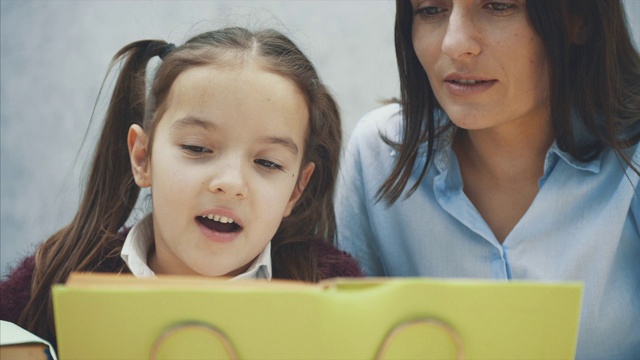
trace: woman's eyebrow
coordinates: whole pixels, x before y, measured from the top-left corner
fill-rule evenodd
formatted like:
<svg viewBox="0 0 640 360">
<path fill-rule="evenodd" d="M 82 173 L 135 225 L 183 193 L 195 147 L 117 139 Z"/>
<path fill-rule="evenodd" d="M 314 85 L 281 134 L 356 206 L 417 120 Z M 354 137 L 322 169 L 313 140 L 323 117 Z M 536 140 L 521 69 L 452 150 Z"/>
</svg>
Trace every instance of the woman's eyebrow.
<svg viewBox="0 0 640 360">
<path fill-rule="evenodd" d="M 218 125 L 208 120 L 199 118 L 191 115 L 188 115 L 177 120 L 171 125 L 170 130 L 173 132 L 178 132 L 187 129 L 196 127 L 197 128 L 201 128 L 208 131 L 216 130 L 219 128 Z"/>
<path fill-rule="evenodd" d="M 259 138 L 258 141 L 262 143 L 278 145 L 282 146 L 295 155 L 297 155 L 299 151 L 297 146 L 291 137 L 264 136 Z"/>
</svg>

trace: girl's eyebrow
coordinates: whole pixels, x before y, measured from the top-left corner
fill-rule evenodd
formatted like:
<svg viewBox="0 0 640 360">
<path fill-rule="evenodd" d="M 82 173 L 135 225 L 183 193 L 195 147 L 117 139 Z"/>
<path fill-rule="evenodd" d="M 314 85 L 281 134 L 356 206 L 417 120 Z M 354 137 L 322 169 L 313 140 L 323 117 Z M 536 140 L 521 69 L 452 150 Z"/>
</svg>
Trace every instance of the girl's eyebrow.
<svg viewBox="0 0 640 360">
<path fill-rule="evenodd" d="M 190 128 L 196 127 L 201 128 L 209 131 L 216 130 L 220 127 L 218 125 L 208 120 L 202 119 L 192 115 L 188 115 L 177 120 L 172 124 L 170 128 L 172 132 L 178 132 Z"/>
<path fill-rule="evenodd" d="M 299 150 L 292 138 L 288 137 L 267 136 L 261 137 L 257 141 L 268 144 L 280 145 L 282 146 L 292 153 L 297 156 Z"/>
</svg>

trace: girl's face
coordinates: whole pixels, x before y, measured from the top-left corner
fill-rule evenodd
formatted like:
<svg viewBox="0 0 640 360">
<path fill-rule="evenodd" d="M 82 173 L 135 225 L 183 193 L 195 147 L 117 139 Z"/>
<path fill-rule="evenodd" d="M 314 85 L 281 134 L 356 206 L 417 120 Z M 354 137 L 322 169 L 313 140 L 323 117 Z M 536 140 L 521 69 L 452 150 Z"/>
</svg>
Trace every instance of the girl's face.
<svg viewBox="0 0 640 360">
<path fill-rule="evenodd" d="M 418 58 L 426 72 L 431 86 L 439 103 L 457 126 L 470 130 L 490 128 L 506 124 L 525 123 L 531 125 L 530 119 L 547 120 L 549 116 L 548 77 L 545 54 L 541 40 L 529 24 L 524 0 L 489 1 L 485 0 L 410 0 L 414 13 L 412 32 L 413 44 Z"/>
<path fill-rule="evenodd" d="M 166 100 L 167 109 L 157 125 L 149 164 L 144 162 L 145 154 L 132 151 L 132 163 L 142 164 L 135 181 L 141 186 L 151 186 L 152 191 L 155 252 L 148 261 L 153 271 L 162 274 L 199 274 L 207 276 L 236 275 L 246 270 L 274 236 L 283 218 L 289 215 L 300 194 L 310 177 L 315 166 L 311 163 L 301 167 L 308 124 L 308 112 L 305 100 L 294 83 L 286 78 L 267 71 L 250 61 L 239 67 L 203 66 L 189 69 L 177 77 Z M 128 142 L 146 144 L 146 135 L 133 126 Z"/>
</svg>

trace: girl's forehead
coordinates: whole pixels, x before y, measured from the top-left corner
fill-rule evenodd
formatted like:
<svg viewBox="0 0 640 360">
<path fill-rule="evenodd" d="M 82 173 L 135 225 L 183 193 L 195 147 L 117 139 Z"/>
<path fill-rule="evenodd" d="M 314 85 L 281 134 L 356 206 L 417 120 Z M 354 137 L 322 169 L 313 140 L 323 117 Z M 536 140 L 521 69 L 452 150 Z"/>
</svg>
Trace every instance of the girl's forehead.
<svg viewBox="0 0 640 360">
<path fill-rule="evenodd" d="M 219 65 L 212 64 L 193 67 L 186 70 L 179 75 L 171 86 L 170 95 L 174 95 L 171 100 L 175 101 L 177 95 L 191 95 L 190 93 L 202 93 L 201 100 L 205 101 L 217 98 L 224 98 L 235 93 L 233 91 L 242 91 L 245 97 L 251 97 L 255 100 L 288 102 L 286 100 L 291 98 L 292 94 L 303 98 L 302 92 L 294 80 L 268 69 L 254 61 L 249 60 L 241 64 Z M 296 96 L 295 101 L 300 100 Z"/>
<path fill-rule="evenodd" d="M 260 129 L 291 134 L 294 139 L 304 140 L 308 124 L 309 113 L 305 98 L 295 82 L 279 74 L 269 71 L 254 62 L 249 62 L 240 66 L 222 66 L 210 65 L 194 67 L 185 71 L 177 77 L 172 86 L 164 106 L 166 110 L 160 120 L 172 123 L 180 119 L 189 118 L 203 119 L 214 124 L 220 129 L 238 128 L 250 133 L 253 129 Z"/>
</svg>

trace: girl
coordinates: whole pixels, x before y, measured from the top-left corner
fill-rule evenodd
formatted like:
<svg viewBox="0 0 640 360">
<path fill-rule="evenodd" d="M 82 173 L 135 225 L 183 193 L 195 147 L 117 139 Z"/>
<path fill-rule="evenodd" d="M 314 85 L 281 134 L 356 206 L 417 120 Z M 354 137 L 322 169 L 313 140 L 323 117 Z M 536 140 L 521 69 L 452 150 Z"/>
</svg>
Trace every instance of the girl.
<svg viewBox="0 0 640 360">
<path fill-rule="evenodd" d="M 53 284 L 64 283 L 71 271 L 130 272 L 139 277 L 159 274 L 181 274 L 243 278 L 281 278 L 314 282 L 331 277 L 360 276 L 359 268 L 352 258 L 332 246 L 335 224 L 332 198 L 340 150 L 341 128 L 337 107 L 311 63 L 291 41 L 276 31 L 266 30 L 253 33 L 243 28 L 227 28 L 198 35 L 179 47 L 156 40 L 134 42 L 121 49 L 113 59 L 124 61 L 113 93 L 82 202 L 73 221 L 42 244 L 34 256 L 26 259 L 0 286 L 2 319 L 12 321 L 55 344 L 55 337 L 50 289 Z M 121 231 L 137 200 L 140 188 L 151 187 L 152 212 L 128 231 Z M 156 56 L 161 58 L 145 102 L 147 62 Z"/>
<path fill-rule="evenodd" d="M 339 245 L 359 259 L 367 275 L 388 276 L 476 277 L 481 278 L 584 282 L 584 295 L 576 356 L 580 358 L 637 359 L 640 347 L 640 200 L 638 185 L 640 124 L 640 58 L 631 41 L 620 0 L 516 0 L 494 1 L 466 0 L 397 0 L 395 37 L 401 85 L 401 105 L 389 105 L 367 115 L 354 131 L 347 152 L 336 201 Z"/>
</svg>

